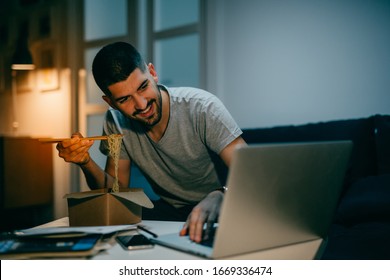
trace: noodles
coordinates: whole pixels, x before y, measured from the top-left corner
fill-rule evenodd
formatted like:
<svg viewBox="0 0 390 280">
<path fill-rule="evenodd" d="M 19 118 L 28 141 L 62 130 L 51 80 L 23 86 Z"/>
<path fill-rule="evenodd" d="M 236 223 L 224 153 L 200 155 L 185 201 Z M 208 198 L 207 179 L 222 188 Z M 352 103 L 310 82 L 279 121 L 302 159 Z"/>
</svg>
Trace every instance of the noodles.
<svg viewBox="0 0 390 280">
<path fill-rule="evenodd" d="M 121 146 L 123 135 L 121 134 L 110 134 L 112 135 L 108 135 L 108 141 L 109 153 L 110 157 L 114 160 L 115 167 L 115 171 L 114 182 L 112 187 L 112 191 L 115 192 L 119 192 L 119 188 L 118 169 L 119 161 Z"/>
</svg>

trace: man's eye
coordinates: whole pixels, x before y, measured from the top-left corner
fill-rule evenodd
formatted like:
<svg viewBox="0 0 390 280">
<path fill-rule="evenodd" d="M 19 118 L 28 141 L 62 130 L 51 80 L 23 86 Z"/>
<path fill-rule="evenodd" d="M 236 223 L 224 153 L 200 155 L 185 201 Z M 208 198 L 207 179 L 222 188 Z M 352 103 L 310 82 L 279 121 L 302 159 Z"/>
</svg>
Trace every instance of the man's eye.
<svg viewBox="0 0 390 280">
<path fill-rule="evenodd" d="M 129 100 L 129 97 L 126 97 L 122 98 L 119 100 L 118 99 L 118 103 L 122 104 Z"/>
<path fill-rule="evenodd" d="M 148 86 L 148 82 L 144 83 L 140 88 L 142 90 L 146 89 Z"/>
</svg>

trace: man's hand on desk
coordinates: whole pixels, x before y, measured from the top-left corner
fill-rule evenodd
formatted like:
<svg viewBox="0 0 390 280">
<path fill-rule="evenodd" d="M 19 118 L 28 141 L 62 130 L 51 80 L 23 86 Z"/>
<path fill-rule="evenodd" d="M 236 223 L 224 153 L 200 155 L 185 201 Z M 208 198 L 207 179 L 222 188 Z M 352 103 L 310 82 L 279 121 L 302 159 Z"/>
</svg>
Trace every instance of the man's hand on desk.
<svg viewBox="0 0 390 280">
<path fill-rule="evenodd" d="M 190 239 L 198 243 L 202 241 L 202 239 L 207 239 L 212 229 L 215 222 L 217 221 L 224 194 L 220 191 L 213 191 L 206 196 L 199 204 L 194 207 L 180 233 L 181 237 L 182 236 L 189 234 Z M 203 231 L 205 222 L 206 223 L 206 227 L 205 231 Z"/>
</svg>

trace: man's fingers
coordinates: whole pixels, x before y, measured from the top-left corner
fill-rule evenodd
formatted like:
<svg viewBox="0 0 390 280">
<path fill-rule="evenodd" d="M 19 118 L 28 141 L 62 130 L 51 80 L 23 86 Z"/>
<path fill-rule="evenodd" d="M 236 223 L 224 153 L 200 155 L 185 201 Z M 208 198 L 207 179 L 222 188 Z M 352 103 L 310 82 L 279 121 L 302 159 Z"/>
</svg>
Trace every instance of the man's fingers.
<svg viewBox="0 0 390 280">
<path fill-rule="evenodd" d="M 184 224 L 182 229 L 180 230 L 179 234 L 180 236 L 184 236 L 188 234 L 188 217 L 187 220 L 185 224 Z"/>
<path fill-rule="evenodd" d="M 191 215 L 189 221 L 189 233 L 190 239 L 196 242 L 200 242 L 202 240 L 203 228 L 206 219 L 206 215 L 203 210 L 199 207 L 195 207 L 191 213 Z"/>
<path fill-rule="evenodd" d="M 71 137 L 74 138 L 74 137 L 83 138 L 83 135 L 79 132 L 76 132 L 72 133 Z"/>
<path fill-rule="evenodd" d="M 219 208 L 221 204 L 223 198 L 223 194 L 219 192 L 213 192 L 203 200 L 196 206 L 193 209 L 191 213 L 188 218 L 186 223 L 182 230 L 181 234 L 184 235 L 188 232 L 190 239 L 196 242 L 202 242 L 202 234 L 204 239 L 209 238 L 215 222 L 216 222 L 219 215 Z M 203 229 L 206 222 L 206 230 Z"/>
<path fill-rule="evenodd" d="M 190 227 L 189 235 L 191 240 L 198 243 L 201 242 L 203 233 L 203 224 L 202 222 L 198 222 L 192 227 Z"/>
<path fill-rule="evenodd" d="M 81 164 L 85 163 L 89 161 L 89 148 L 93 145 L 94 141 L 90 140 L 83 140 L 79 134 L 73 134 L 71 139 L 58 143 L 56 147 L 59 152 L 59 156 L 63 158 L 67 162 L 72 162 L 77 164 Z"/>
</svg>

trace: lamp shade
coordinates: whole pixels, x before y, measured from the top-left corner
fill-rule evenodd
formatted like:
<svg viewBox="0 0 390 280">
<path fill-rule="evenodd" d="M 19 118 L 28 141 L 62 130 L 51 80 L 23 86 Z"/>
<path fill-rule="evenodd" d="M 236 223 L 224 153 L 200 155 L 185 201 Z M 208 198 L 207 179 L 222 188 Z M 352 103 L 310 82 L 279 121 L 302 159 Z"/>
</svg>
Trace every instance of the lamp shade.
<svg viewBox="0 0 390 280">
<path fill-rule="evenodd" d="M 18 41 L 15 52 L 12 58 L 12 63 L 11 68 L 14 70 L 32 70 L 36 67 L 33 63 L 33 61 L 31 53 L 28 48 L 27 39 L 21 38 Z"/>
</svg>

